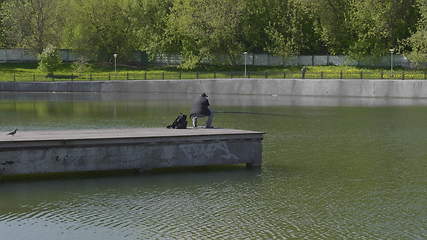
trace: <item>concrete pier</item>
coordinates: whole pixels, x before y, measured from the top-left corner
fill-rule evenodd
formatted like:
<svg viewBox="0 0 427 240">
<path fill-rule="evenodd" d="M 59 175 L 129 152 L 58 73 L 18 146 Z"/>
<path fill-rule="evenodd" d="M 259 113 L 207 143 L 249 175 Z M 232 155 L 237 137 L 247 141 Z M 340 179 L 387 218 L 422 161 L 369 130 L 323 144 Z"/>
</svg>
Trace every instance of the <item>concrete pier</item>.
<svg viewBox="0 0 427 240">
<path fill-rule="evenodd" d="M 225 129 L 191 129 L 138 128 L 134 129 L 107 129 L 52 131 L 18 131 L 13 137 L 3 133 L 0 137 L 0 178 L 14 175 L 98 171 L 125 170 L 148 170 L 158 168 L 234 164 L 245 164 L 251 167 L 260 167 L 262 162 L 262 143 L 263 133 L 252 131 Z"/>
</svg>

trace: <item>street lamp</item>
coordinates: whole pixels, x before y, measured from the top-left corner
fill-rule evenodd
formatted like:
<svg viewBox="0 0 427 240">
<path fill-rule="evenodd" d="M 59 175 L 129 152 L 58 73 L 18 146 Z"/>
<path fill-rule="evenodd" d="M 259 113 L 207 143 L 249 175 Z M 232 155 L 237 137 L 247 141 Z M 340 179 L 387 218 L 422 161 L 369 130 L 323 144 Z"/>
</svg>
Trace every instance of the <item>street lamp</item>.
<svg viewBox="0 0 427 240">
<path fill-rule="evenodd" d="M 244 54 L 244 76 L 246 79 L 247 75 L 246 67 L 247 63 L 246 60 L 247 52 L 242 53 Z"/>
<path fill-rule="evenodd" d="M 117 57 L 119 55 L 116 53 L 113 54 L 114 58 L 114 68 L 116 74 Z"/>
<path fill-rule="evenodd" d="M 389 48 L 390 55 L 391 53 L 390 58 L 390 62 L 391 72 L 391 76 L 393 76 L 393 54 L 395 50 L 396 49 L 391 48 L 390 50 Z"/>
</svg>

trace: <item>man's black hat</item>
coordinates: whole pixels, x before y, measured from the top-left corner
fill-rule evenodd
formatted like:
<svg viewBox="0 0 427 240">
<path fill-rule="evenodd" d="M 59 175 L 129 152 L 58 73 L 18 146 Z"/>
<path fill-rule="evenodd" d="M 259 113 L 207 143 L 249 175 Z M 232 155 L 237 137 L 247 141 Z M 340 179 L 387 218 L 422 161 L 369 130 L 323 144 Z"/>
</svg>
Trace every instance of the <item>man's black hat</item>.
<svg viewBox="0 0 427 240">
<path fill-rule="evenodd" d="M 204 97 L 209 97 L 205 94 L 207 93 L 202 93 L 201 96 Z"/>
</svg>

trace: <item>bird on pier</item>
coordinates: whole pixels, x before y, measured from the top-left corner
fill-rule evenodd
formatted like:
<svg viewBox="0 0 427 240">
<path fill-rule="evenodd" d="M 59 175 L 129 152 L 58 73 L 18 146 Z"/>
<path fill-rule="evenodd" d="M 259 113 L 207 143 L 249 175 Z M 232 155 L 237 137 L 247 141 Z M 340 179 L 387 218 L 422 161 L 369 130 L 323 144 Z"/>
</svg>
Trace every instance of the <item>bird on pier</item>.
<svg viewBox="0 0 427 240">
<path fill-rule="evenodd" d="M 11 135 L 11 136 L 15 135 L 18 129 L 16 129 L 12 131 L 7 134 L 7 135 Z"/>
</svg>

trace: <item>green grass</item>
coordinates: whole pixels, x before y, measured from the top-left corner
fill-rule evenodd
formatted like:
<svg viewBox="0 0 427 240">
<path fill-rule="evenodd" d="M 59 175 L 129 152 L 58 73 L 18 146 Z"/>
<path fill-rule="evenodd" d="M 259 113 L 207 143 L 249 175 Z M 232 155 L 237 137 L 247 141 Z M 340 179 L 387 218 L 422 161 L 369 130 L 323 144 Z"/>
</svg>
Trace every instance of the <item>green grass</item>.
<svg viewBox="0 0 427 240">
<path fill-rule="evenodd" d="M 171 66 L 152 66 L 140 68 L 133 66 L 127 66 L 123 65 L 117 66 L 117 72 L 114 72 L 114 67 L 111 65 L 90 65 L 91 71 L 82 73 L 73 72 L 72 65 L 68 63 L 62 64 L 60 68 L 56 71 L 53 78 L 48 77 L 37 69 L 37 63 L 4 63 L 0 65 L 0 81 L 71 81 L 118 80 L 173 79 L 196 79 L 219 78 L 244 78 L 244 66 L 202 66 L 196 69 L 189 71 L 184 70 Z M 348 66 L 307 66 L 307 71 L 304 77 L 308 79 L 334 79 L 332 78 L 354 79 L 426 79 L 426 72 L 422 71 L 410 70 L 398 68 L 391 73 L 390 69 L 378 68 L 363 68 Z M 301 67 L 259 66 L 247 66 L 247 77 L 254 78 L 294 78 L 298 79 L 302 78 Z"/>
</svg>

